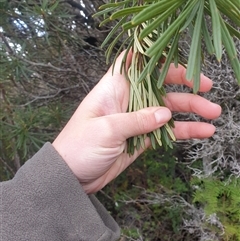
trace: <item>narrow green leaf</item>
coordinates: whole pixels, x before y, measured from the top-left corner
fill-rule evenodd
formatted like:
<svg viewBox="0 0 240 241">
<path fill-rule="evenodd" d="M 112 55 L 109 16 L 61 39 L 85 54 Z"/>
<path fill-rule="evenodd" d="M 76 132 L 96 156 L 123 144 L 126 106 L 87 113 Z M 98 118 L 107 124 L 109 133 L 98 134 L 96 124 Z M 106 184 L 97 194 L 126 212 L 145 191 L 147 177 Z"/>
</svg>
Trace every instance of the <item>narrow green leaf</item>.
<svg viewBox="0 0 240 241">
<path fill-rule="evenodd" d="M 239 6 L 239 0 L 231 0 L 231 1 L 235 6 Z"/>
<path fill-rule="evenodd" d="M 167 132 L 165 128 L 165 127 L 164 125 L 161 129 L 162 137 L 162 142 L 163 146 L 165 149 L 166 150 L 167 150 L 171 142 L 169 139 L 168 133 Z"/>
<path fill-rule="evenodd" d="M 158 68 L 157 64 L 159 63 L 159 60 L 162 55 L 163 50 L 160 50 L 157 54 L 150 59 L 148 69 L 148 74 L 151 75 L 153 71 L 156 67 Z"/>
<path fill-rule="evenodd" d="M 130 36 L 124 40 L 118 49 L 117 53 L 115 55 L 112 65 L 112 70 L 113 72 L 115 67 L 116 61 L 117 59 L 120 54 L 123 50 L 127 43 L 128 42 L 129 42 L 129 46 L 131 47 L 133 42 L 132 39 L 133 41 L 133 36 Z M 128 51 L 127 49 L 126 51 Z M 123 61 L 122 62 L 123 64 Z"/>
<path fill-rule="evenodd" d="M 120 72 L 121 74 L 124 73 L 126 78 L 128 79 L 128 76 L 126 66 L 126 62 L 128 54 L 130 51 L 133 45 L 134 41 L 134 40 L 135 39 L 131 38 L 130 42 L 126 50 L 125 49 L 125 53 L 123 57 L 120 69 Z"/>
<path fill-rule="evenodd" d="M 59 5 L 59 1 L 55 1 L 55 2 L 52 6 L 51 4 L 51 8 L 50 6 L 49 9 L 50 11 L 54 11 L 58 6 Z"/>
<path fill-rule="evenodd" d="M 47 10 L 47 8 L 46 10 L 48 3 L 49 5 L 49 1 L 47 0 L 43 0 L 42 3 L 41 7 L 44 11 Z"/>
<path fill-rule="evenodd" d="M 173 57 L 173 56 L 175 52 L 177 47 L 178 47 L 178 43 L 180 36 L 177 30 L 177 32 L 172 43 L 170 50 L 167 56 L 166 61 L 164 64 L 163 68 L 162 68 L 160 76 L 157 83 L 157 87 L 160 89 L 162 86 L 168 72 L 170 64 L 171 64 Z"/>
<path fill-rule="evenodd" d="M 114 47 L 121 37 L 122 37 L 124 33 L 123 31 L 119 33 L 119 34 L 108 47 L 108 49 L 106 51 L 106 59 L 107 65 L 110 61 L 109 62 L 111 55 L 111 54 Z"/>
<path fill-rule="evenodd" d="M 108 8 L 101 11 L 97 12 L 91 16 L 94 17 L 101 16 L 108 13 L 113 12 L 118 9 L 118 7 L 114 7 L 112 8 Z"/>
<path fill-rule="evenodd" d="M 150 107 L 148 105 L 147 96 L 148 98 L 148 93 L 143 82 L 139 84 L 141 84 L 142 85 L 143 93 L 142 95 L 144 108 Z"/>
<path fill-rule="evenodd" d="M 144 37 L 146 38 L 143 38 L 143 42 L 146 43 L 146 44 L 148 48 L 152 46 L 154 42 L 148 37 Z"/>
<path fill-rule="evenodd" d="M 207 28 L 206 20 L 205 19 L 203 15 L 202 24 L 202 32 L 205 42 L 208 53 L 211 55 L 214 53 L 214 48 L 212 42 L 212 40 L 210 36 L 209 32 Z"/>
<path fill-rule="evenodd" d="M 158 129 L 157 129 L 154 131 L 156 134 L 157 139 L 160 141 L 161 141 L 161 132 L 159 127 Z M 162 143 L 161 144 L 162 146 Z"/>
<path fill-rule="evenodd" d="M 162 137 L 160 128 L 158 129 L 153 131 L 153 132 L 155 139 L 160 147 L 161 145 L 162 147 L 161 135 Z"/>
<path fill-rule="evenodd" d="M 101 27 L 107 23 L 111 21 L 110 18 L 108 18 L 104 19 L 101 23 L 100 21 L 99 27 Z"/>
<path fill-rule="evenodd" d="M 170 136 L 173 141 L 176 141 L 176 138 L 173 132 L 168 123 L 164 126 L 166 130 L 167 131 L 169 136 Z"/>
<path fill-rule="evenodd" d="M 228 55 L 230 62 L 235 74 L 236 78 L 238 82 L 239 85 L 240 83 L 240 62 L 237 56 L 237 51 L 233 39 L 230 34 L 222 18 L 220 19 L 221 23 L 222 31 L 223 42 L 226 49 L 226 51 Z"/>
<path fill-rule="evenodd" d="M 152 147 L 155 151 L 156 147 L 156 143 L 154 134 L 152 132 L 148 135 L 150 135 L 150 139 Z"/>
<path fill-rule="evenodd" d="M 227 0 L 219 0 L 215 2 L 217 3 L 216 4 L 220 12 L 221 12 L 226 15 L 229 19 L 233 21 L 236 26 L 240 26 L 240 10 L 239 5 L 240 7 L 240 3 L 239 1 L 237 5 L 232 2 L 232 0 L 231 1 Z"/>
<path fill-rule="evenodd" d="M 159 89 L 158 87 L 157 89 L 157 81 L 152 81 L 152 89 L 155 95 L 155 97 L 156 97 L 159 104 L 159 106 L 165 106 L 165 104 L 163 100 L 163 96 L 165 95 L 161 95 L 161 89 L 162 89 L 164 88 Z"/>
<path fill-rule="evenodd" d="M 127 141 L 127 145 L 128 143 L 127 148 L 127 152 L 129 155 L 133 155 L 135 151 L 135 149 L 133 143 L 133 138 L 129 138 Z"/>
<path fill-rule="evenodd" d="M 139 36 L 140 39 L 142 39 L 147 36 L 155 29 L 164 21 L 170 17 L 173 12 L 177 10 L 177 9 L 182 3 L 180 2 L 176 2 L 178 3 L 173 4 L 169 9 L 164 12 L 152 22 L 150 23 L 148 23 L 147 27 L 144 28 L 141 32 Z"/>
<path fill-rule="evenodd" d="M 138 47 L 137 48 L 136 51 L 141 52 L 139 53 L 144 54 L 144 50 L 142 44 L 139 42 L 138 35 L 139 28 L 137 27 L 136 26 L 134 33 L 134 46 Z"/>
<path fill-rule="evenodd" d="M 150 62 L 148 62 L 145 66 L 140 75 L 137 81 L 139 83 L 145 79 L 148 73 L 148 69 Z"/>
<path fill-rule="evenodd" d="M 193 20 L 194 19 L 199 8 L 200 2 L 201 1 L 197 2 L 195 6 L 193 8 L 191 13 L 187 19 L 187 20 L 184 25 L 183 25 L 179 31 L 180 32 L 184 31 L 189 25 Z"/>
<path fill-rule="evenodd" d="M 186 79 L 188 80 L 192 80 L 196 63 L 196 59 L 198 50 L 199 43 L 201 40 L 201 28 L 203 17 L 204 4 L 204 0 L 200 0 L 199 8 L 198 11 L 195 23 L 193 35 L 191 44 L 189 56 L 187 69 L 186 74 Z"/>
<path fill-rule="evenodd" d="M 201 67 L 201 41 L 198 42 L 198 43 L 196 56 L 194 72 L 193 79 L 193 93 L 195 94 L 199 91 L 200 87 L 200 83 Z"/>
<path fill-rule="evenodd" d="M 117 7 L 122 6 L 127 3 L 131 1 L 132 0 L 124 0 L 126 1 L 118 2 L 104 4 L 99 7 L 99 10 L 103 10 L 107 8 Z"/>
<path fill-rule="evenodd" d="M 220 61 L 222 56 L 222 43 L 221 30 L 220 19 L 219 12 L 216 5 L 215 0 L 209 0 L 210 9 L 211 13 L 212 22 L 213 40 L 215 51 L 216 57 L 218 61 Z"/>
<path fill-rule="evenodd" d="M 130 29 L 133 29 L 133 25 L 132 25 L 131 21 L 127 22 L 122 25 L 123 30 L 126 31 Z"/>
<path fill-rule="evenodd" d="M 165 48 L 175 33 L 176 30 L 182 25 L 186 18 L 190 13 L 197 2 L 199 0 L 191 0 L 187 5 L 184 11 L 180 13 L 180 14 L 177 18 L 168 28 L 161 36 L 152 46 L 152 47 L 147 50 L 146 53 L 147 55 L 151 57 L 158 53 L 159 51 L 160 50 Z"/>
<path fill-rule="evenodd" d="M 230 34 L 236 36 L 239 40 L 240 38 L 240 32 L 235 28 L 228 23 L 224 20 L 224 22 L 228 29 L 230 33 Z M 211 13 L 207 5 L 205 5 L 205 13 L 207 13 L 211 18 Z M 236 22 L 238 23 L 239 22 L 239 18 Z M 235 23 L 233 20 L 234 24 L 235 24 Z"/>
<path fill-rule="evenodd" d="M 129 79 L 131 84 L 131 88 L 132 87 L 134 91 L 134 95 L 136 98 L 139 105 L 139 108 L 142 109 L 143 109 L 143 104 L 138 88 L 136 83 L 138 82 L 135 81 L 136 75 L 135 76 L 136 70 L 135 58 L 133 55 L 132 62 L 132 63 L 129 69 L 129 76 L 132 76 Z M 135 112 L 138 109 L 134 109 Z M 134 56 L 134 53 L 133 54 Z"/>
<path fill-rule="evenodd" d="M 121 19 L 114 27 L 109 33 L 101 45 L 101 49 L 102 48 L 107 44 L 117 31 L 124 22 L 125 22 L 126 18 L 127 17 L 125 17 Z"/>
<path fill-rule="evenodd" d="M 175 68 L 178 68 L 178 64 L 180 63 L 179 57 L 179 53 L 178 44 L 177 46 L 174 53 L 174 58 L 173 56 L 174 60 L 174 64 Z"/>
<path fill-rule="evenodd" d="M 125 8 L 118 11 L 112 14 L 110 17 L 111 20 L 117 19 L 123 17 L 128 16 L 132 14 L 140 12 L 147 7 L 145 6 L 135 6 L 133 7 Z"/>
<path fill-rule="evenodd" d="M 154 18 L 154 17 L 158 16 L 163 13 L 167 10 L 174 4 L 176 4 L 176 0 L 162 0 L 162 1 L 155 3 L 150 4 L 150 5 L 138 14 L 132 19 L 132 24 L 135 26 Z M 179 0 L 177 1 L 182 3 L 185 1 L 181 0 Z"/>
<path fill-rule="evenodd" d="M 151 79 L 150 75 L 147 75 L 146 79 L 148 92 L 149 93 L 148 98 L 149 107 L 150 106 L 154 106 L 153 99 L 153 92 L 152 88 Z"/>
<path fill-rule="evenodd" d="M 240 38 L 240 32 L 225 21 L 224 22 L 225 24 L 228 29 L 229 33 L 233 36 L 236 36 L 239 40 Z"/>
</svg>

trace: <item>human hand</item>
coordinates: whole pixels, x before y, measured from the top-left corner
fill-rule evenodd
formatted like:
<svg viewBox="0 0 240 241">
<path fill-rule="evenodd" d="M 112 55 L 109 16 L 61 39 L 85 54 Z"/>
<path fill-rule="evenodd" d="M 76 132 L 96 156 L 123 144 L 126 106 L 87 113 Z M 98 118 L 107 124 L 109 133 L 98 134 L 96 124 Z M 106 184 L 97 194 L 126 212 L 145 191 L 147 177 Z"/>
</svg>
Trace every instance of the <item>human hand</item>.
<svg viewBox="0 0 240 241">
<path fill-rule="evenodd" d="M 115 178 L 124 170 L 144 151 L 142 148 L 137 151 L 131 156 L 124 151 L 126 147 L 126 140 L 133 136 L 148 133 L 162 126 L 170 120 L 171 116 L 171 111 L 188 112 L 193 112 L 200 115 L 205 118 L 210 119 L 217 118 L 221 112 L 221 107 L 197 95 L 186 93 L 168 93 L 165 102 L 167 107 L 149 107 L 136 112 L 126 113 L 129 99 L 129 83 L 124 76 L 120 74 L 120 67 L 123 54 L 117 60 L 113 75 L 111 67 L 100 81 L 81 103 L 67 124 L 52 144 L 66 162 L 78 179 L 83 187 L 86 193 L 90 194 L 98 191 Z M 174 133 L 177 139 L 202 138 L 206 138 L 212 136 L 215 131 L 215 127 L 211 124 L 200 122 L 181 122 L 175 121 Z M 180 65 L 177 69 L 172 65 L 166 78 L 165 84 L 184 84 L 190 87 L 193 84 L 185 79 L 185 69 Z M 213 82 L 202 74 L 201 81 L 200 91 L 205 92 L 210 90 Z M 146 148 L 150 146 L 150 139 L 145 139 Z M 130 53 L 127 60 L 127 67 L 131 60 Z"/>
</svg>

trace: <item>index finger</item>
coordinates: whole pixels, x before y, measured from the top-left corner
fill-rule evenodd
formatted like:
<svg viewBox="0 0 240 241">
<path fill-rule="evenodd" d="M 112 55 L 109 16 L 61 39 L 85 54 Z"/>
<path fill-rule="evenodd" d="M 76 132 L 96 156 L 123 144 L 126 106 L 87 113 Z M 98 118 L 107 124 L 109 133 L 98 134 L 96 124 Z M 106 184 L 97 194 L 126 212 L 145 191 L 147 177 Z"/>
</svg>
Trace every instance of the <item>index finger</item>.
<svg viewBox="0 0 240 241">
<path fill-rule="evenodd" d="M 188 81 L 186 78 L 186 68 L 181 65 L 178 65 L 177 69 L 174 65 L 175 64 L 171 64 L 169 68 L 169 70 L 165 80 L 165 84 L 174 84 L 185 85 L 191 88 L 193 87 L 193 81 Z M 205 92 L 209 91 L 212 87 L 213 84 L 211 79 L 202 74 L 201 75 L 200 79 L 201 79 L 199 92 Z"/>
</svg>

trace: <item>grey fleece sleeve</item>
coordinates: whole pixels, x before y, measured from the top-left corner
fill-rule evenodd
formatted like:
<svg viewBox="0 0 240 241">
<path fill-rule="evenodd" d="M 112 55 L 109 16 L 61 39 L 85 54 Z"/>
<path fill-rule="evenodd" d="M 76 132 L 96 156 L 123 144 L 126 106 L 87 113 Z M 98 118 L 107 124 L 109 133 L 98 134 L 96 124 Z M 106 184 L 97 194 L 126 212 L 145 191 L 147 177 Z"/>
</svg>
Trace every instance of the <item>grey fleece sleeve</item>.
<svg viewBox="0 0 240 241">
<path fill-rule="evenodd" d="M 81 241 L 109 241 L 119 239 L 120 232 L 117 224 L 100 203 L 92 194 L 90 197 L 86 195 L 77 179 L 50 143 L 46 143 L 40 151 L 31 159 L 22 166 L 12 180 L 1 183 L 0 190 L 0 240 L 14 241 L 19 240 L 30 241 Z"/>
</svg>

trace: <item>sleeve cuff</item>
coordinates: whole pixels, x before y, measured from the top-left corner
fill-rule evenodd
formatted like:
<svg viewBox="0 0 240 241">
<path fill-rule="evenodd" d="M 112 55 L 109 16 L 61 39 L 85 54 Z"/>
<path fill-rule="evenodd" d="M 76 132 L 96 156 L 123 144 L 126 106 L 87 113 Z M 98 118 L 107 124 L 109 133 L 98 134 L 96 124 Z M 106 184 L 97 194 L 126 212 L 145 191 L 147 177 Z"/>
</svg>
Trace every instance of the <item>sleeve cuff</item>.
<svg viewBox="0 0 240 241">
<path fill-rule="evenodd" d="M 46 143 L 35 155 L 20 168 L 13 180 L 6 182 L 3 186 L 3 194 L 4 194 L 3 207 L 7 207 L 4 212 L 5 216 L 3 216 L 6 222 L 6 228 L 14 237 L 18 237 L 18 241 L 20 236 L 28 234 L 30 236 L 29 240 L 79 240 L 98 241 L 114 240 L 118 239 L 120 235 L 120 230 L 117 224 L 107 211 L 94 195 L 88 196 L 84 191 L 77 179 L 65 162 L 50 143 Z M 4 205 L 4 200 L 8 201 Z M 13 239 L 4 239 L 7 240 L 15 240 Z M 11 230 L 14 226 L 14 231 Z"/>
</svg>

